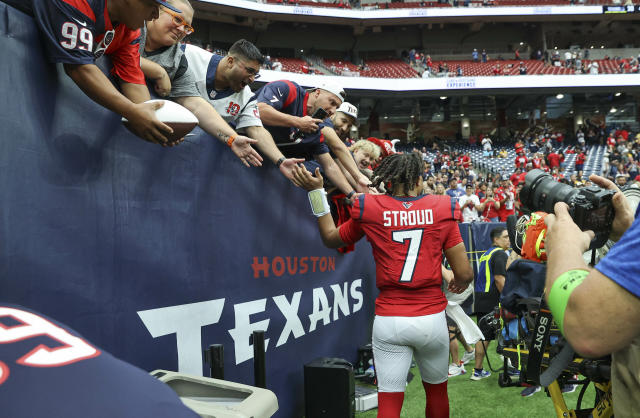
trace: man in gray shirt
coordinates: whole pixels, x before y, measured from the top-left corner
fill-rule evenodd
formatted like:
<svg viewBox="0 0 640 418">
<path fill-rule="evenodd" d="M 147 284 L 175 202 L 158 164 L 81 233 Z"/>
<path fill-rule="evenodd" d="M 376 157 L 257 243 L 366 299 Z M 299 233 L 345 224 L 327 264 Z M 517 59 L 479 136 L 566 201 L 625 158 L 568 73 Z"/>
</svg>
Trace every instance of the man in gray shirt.
<svg viewBox="0 0 640 418">
<path fill-rule="evenodd" d="M 171 0 L 170 4 L 180 4 L 182 13 L 177 13 L 161 6 L 158 19 L 150 23 L 143 32 L 143 36 L 140 45 L 140 53 L 142 58 L 141 67 L 146 77 L 156 82 L 156 92 L 173 100 L 190 110 L 197 117 L 200 126 L 204 131 L 226 143 L 237 157 L 247 166 L 262 166 L 262 158 L 252 147 L 257 141 L 238 134 L 229 126 L 210 104 L 200 97 L 195 85 L 195 79 L 179 46 L 179 41 L 192 32 L 191 22 L 193 17 L 193 10 L 188 1 L 178 0 Z"/>
</svg>

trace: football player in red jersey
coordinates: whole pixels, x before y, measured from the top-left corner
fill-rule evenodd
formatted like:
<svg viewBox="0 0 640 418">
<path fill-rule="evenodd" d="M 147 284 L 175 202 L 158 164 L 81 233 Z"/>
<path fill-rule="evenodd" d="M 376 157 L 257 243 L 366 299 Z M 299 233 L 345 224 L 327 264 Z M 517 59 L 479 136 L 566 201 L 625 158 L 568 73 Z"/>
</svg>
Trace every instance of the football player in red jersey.
<svg viewBox="0 0 640 418">
<path fill-rule="evenodd" d="M 407 375 L 413 356 L 418 364 L 427 398 L 426 417 L 449 417 L 449 410 L 447 390 L 449 341 L 444 310 L 448 303 L 441 289 L 442 280 L 441 265 L 444 252 L 454 272 L 454 278 L 449 284 L 449 291 L 461 293 L 474 278 L 457 225 L 461 210 L 456 201 L 448 196 L 423 195 L 422 164 L 420 156 L 414 153 L 388 155 L 374 171 L 372 183 L 376 185 L 383 183 L 389 193 L 382 195 L 358 195 L 350 212 L 353 218 L 336 228 L 328 208 L 322 177 L 317 169 L 314 177 L 304 167 L 298 167 L 293 173 L 298 185 L 308 190 L 313 212 L 318 218 L 318 224 L 323 242 L 328 247 L 337 248 L 354 243 L 366 235 L 371 244 L 376 265 L 376 284 L 380 291 L 376 303 L 372 342 L 378 382 L 378 417 L 400 417 Z"/>
</svg>

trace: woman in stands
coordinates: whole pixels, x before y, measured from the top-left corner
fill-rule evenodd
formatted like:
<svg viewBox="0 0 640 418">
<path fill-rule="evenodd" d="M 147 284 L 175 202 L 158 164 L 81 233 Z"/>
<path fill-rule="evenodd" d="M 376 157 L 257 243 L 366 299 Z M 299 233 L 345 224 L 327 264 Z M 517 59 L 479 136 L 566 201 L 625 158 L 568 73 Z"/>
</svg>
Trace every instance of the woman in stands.
<svg viewBox="0 0 640 418">
<path fill-rule="evenodd" d="M 423 195 L 422 160 L 418 153 L 404 153 L 387 156 L 374 171 L 372 182 L 376 185 L 384 184 L 387 195 L 361 195 L 355 199 L 351 212 L 352 219 L 336 228 L 330 213 L 320 173 L 316 170 L 315 177 L 302 166 L 294 170 L 295 183 L 309 191 L 309 198 L 316 216 L 323 243 L 330 248 L 337 248 L 354 243 L 366 235 L 372 246 L 376 269 L 376 284 L 380 291 L 376 301 L 376 315 L 373 327 L 373 348 L 378 384 L 378 417 L 400 417 L 407 375 L 413 356 L 419 367 L 427 399 L 426 417 L 449 417 L 447 388 L 449 343 L 444 309 L 448 303 L 441 289 L 442 278 L 441 265 L 444 252 L 455 274 L 449 285 L 449 291 L 461 293 L 472 280 L 473 275 L 457 225 L 460 210 L 456 201 L 447 196 Z"/>
</svg>

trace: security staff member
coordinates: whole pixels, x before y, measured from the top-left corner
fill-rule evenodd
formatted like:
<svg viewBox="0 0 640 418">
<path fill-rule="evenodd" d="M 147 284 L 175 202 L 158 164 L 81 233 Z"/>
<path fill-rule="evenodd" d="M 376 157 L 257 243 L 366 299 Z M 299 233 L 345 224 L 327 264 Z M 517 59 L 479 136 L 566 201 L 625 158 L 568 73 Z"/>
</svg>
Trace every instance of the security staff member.
<svg viewBox="0 0 640 418">
<path fill-rule="evenodd" d="M 474 294 L 475 298 L 475 310 L 478 320 L 483 316 L 492 311 L 499 302 L 499 296 L 504 286 L 506 274 L 506 265 L 508 257 L 506 251 L 510 244 L 507 230 L 503 227 L 496 227 L 489 233 L 492 241 L 492 246 L 481 256 L 479 270 L 475 282 Z M 491 375 L 489 371 L 483 370 L 483 362 L 488 342 L 478 341 L 475 348 L 475 369 L 470 378 L 472 380 L 480 380 Z"/>
</svg>

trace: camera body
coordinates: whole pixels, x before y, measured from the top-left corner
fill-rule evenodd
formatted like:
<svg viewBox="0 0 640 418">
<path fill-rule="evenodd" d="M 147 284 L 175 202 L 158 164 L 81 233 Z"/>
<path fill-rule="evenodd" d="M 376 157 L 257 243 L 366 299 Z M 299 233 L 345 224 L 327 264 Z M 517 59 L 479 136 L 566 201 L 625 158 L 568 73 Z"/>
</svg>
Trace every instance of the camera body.
<svg viewBox="0 0 640 418">
<path fill-rule="evenodd" d="M 576 225 L 583 231 L 592 230 L 595 236 L 591 243 L 590 248 L 599 248 L 605 244 L 610 234 L 615 212 L 612 202 L 614 191 L 593 186 L 577 189 L 565 184 L 557 182 L 550 175 L 539 169 L 533 169 L 525 177 L 525 184 L 520 193 L 521 204 L 530 212 L 541 211 L 548 213 L 553 213 L 554 205 L 558 202 L 565 202 L 569 207 L 569 212 Z"/>
</svg>

